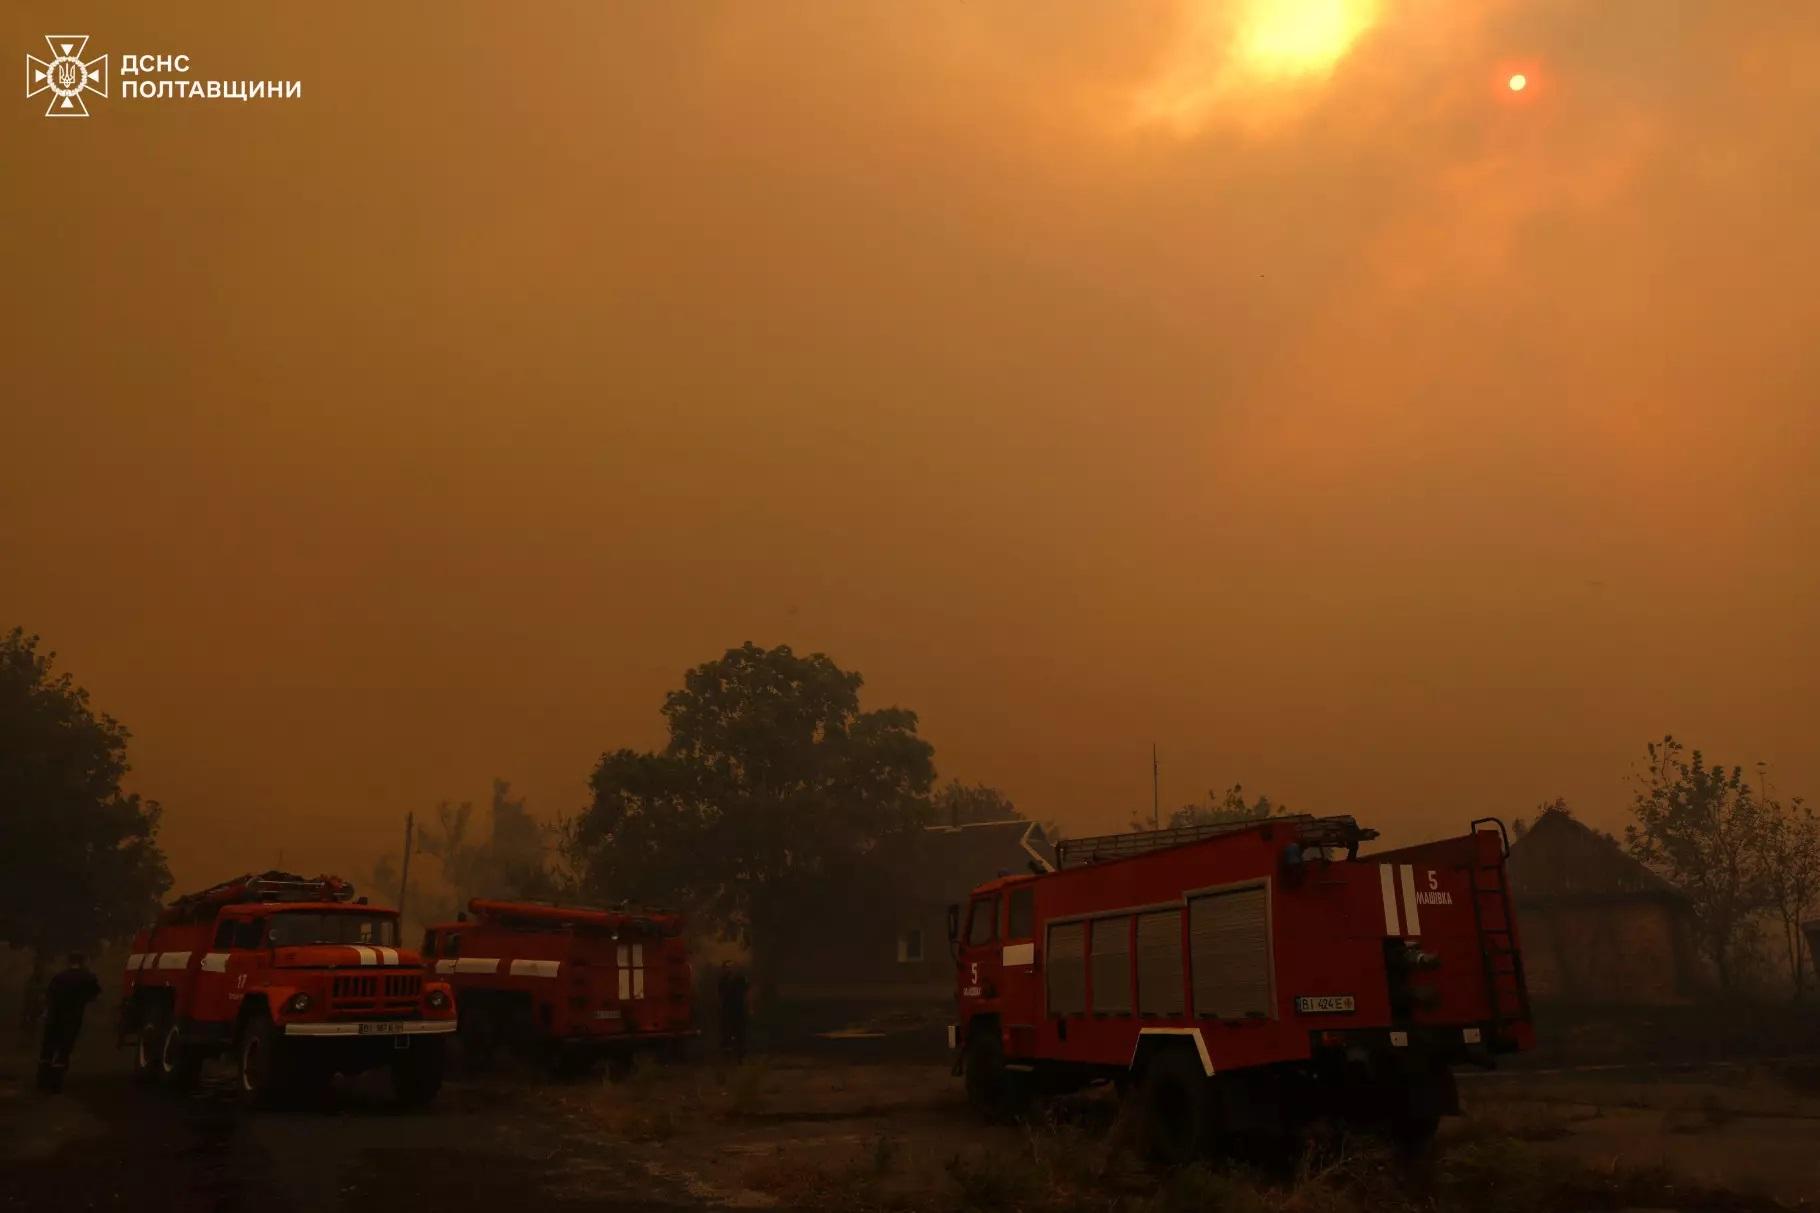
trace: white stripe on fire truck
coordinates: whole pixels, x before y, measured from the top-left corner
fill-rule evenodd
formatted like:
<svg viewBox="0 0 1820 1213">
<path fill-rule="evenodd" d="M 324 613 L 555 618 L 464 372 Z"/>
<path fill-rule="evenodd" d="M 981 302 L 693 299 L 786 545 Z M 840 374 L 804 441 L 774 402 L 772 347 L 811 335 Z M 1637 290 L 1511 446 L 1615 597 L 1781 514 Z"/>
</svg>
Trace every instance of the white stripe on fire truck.
<svg viewBox="0 0 1820 1213">
<path fill-rule="evenodd" d="M 1397 907 L 1395 887 L 1395 879 L 1392 865 L 1379 864 L 1382 901 L 1385 921 L 1385 934 L 1390 935 L 1401 935 L 1401 930 Z"/>
<path fill-rule="evenodd" d="M 143 959 L 143 954 L 135 953 L 127 955 L 125 966 L 126 971 L 133 971 L 138 968 Z"/>
<path fill-rule="evenodd" d="M 219 973 L 225 973 L 229 954 L 225 952 L 212 952 L 204 955 L 200 965 L 201 971 Z"/>
<path fill-rule="evenodd" d="M 467 974 L 491 974 L 496 973 L 500 962 L 498 958 L 478 958 L 470 957 L 453 960 L 453 972 Z"/>
<path fill-rule="evenodd" d="M 553 978 L 558 975 L 559 961 L 551 960 L 513 959 L 509 966 L 509 975 Z"/>
<path fill-rule="evenodd" d="M 1408 935 L 1419 935 L 1421 931 L 1419 913 L 1416 898 L 1414 878 L 1414 870 L 1412 865 L 1401 865 L 1401 886 L 1403 894 L 1403 910 Z"/>
<path fill-rule="evenodd" d="M 1197 1051 L 1206 1076 L 1211 1078 L 1215 1073 L 1215 1068 L 1199 1027 L 1191 1028 L 1140 1028 L 1138 1043 L 1134 1045 L 1131 1064 L 1135 1065 L 1138 1049 L 1142 1044 L 1142 1038 L 1146 1036 L 1185 1036 L 1191 1038 Z"/>
<path fill-rule="evenodd" d="M 357 945 L 350 945 L 358 955 L 360 966 L 375 966 L 378 962 L 378 958 L 373 948 Z"/>
<path fill-rule="evenodd" d="M 381 946 L 376 949 L 385 964 L 394 966 L 400 963 L 399 952 L 394 948 Z"/>
<path fill-rule="evenodd" d="M 167 952 L 159 954 L 157 964 L 158 969 L 181 969 L 186 968 L 192 953 L 188 951 L 181 952 Z"/>
</svg>

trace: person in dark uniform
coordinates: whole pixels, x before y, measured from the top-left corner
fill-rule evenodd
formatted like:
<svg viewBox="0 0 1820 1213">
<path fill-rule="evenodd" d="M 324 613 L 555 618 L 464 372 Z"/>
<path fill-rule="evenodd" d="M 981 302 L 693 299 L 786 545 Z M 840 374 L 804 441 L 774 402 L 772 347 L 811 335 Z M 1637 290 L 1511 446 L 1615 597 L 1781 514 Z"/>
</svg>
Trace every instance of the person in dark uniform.
<svg viewBox="0 0 1820 1213">
<path fill-rule="evenodd" d="M 69 966 L 50 980 L 46 985 L 44 1029 L 38 1074 L 38 1089 L 50 1092 L 59 1091 L 80 1031 L 85 1008 L 100 994 L 100 986 L 94 974 L 87 968 L 83 954 L 73 952 L 69 957 Z"/>
<path fill-rule="evenodd" d="M 723 962 L 719 978 L 720 1040 L 722 1053 L 736 1061 L 743 1060 L 746 1044 L 748 985 L 745 975 L 730 962 Z"/>
</svg>

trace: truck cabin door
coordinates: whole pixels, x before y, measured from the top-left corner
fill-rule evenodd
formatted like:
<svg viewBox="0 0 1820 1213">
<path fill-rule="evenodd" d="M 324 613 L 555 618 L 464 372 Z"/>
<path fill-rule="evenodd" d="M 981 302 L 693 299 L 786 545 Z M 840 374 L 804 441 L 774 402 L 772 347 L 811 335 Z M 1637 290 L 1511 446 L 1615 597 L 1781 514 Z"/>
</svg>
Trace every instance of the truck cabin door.
<svg viewBox="0 0 1820 1213">
<path fill-rule="evenodd" d="M 970 903 L 959 953 L 958 992 L 962 999 L 975 1002 L 995 1000 L 999 994 L 1001 959 L 999 948 L 999 923 L 1001 898 L 996 894 L 976 896 Z"/>
<path fill-rule="evenodd" d="M 250 970 L 257 962 L 257 951 L 263 934 L 264 918 L 221 917 L 218 922 L 208 951 L 202 955 L 197 966 L 196 995 L 191 1018 L 212 1023 L 233 1022 L 238 1013 Z"/>
<path fill-rule="evenodd" d="M 1036 954 L 1034 900 L 1035 888 L 1026 885 L 1010 889 L 1006 894 L 1001 940 L 998 948 L 1000 997 L 1003 1024 L 1007 1032 L 1010 1051 L 1018 1055 L 1035 1050 L 1035 1033 L 1040 1007 L 1040 980 Z"/>
</svg>

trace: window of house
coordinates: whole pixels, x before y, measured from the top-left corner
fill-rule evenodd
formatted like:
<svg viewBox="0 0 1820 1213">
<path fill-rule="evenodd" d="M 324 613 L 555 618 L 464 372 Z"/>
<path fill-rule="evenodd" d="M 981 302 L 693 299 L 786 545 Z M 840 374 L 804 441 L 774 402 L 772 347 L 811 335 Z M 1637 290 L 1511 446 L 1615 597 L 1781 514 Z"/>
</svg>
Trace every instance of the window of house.
<svg viewBox="0 0 1820 1213">
<path fill-rule="evenodd" d="M 997 938 L 997 923 L 999 899 L 995 896 L 973 900 L 972 905 L 967 938 L 969 945 L 976 946 L 987 944 Z"/>
<path fill-rule="evenodd" d="M 1007 938 L 1014 940 L 1031 939 L 1034 935 L 1034 888 L 1024 887 L 1015 890 L 1009 895 L 1008 910 Z"/>
<path fill-rule="evenodd" d="M 898 961 L 902 963 L 912 963 L 924 961 L 924 950 L 923 931 L 919 928 L 911 927 L 900 932 L 898 938 Z"/>
</svg>

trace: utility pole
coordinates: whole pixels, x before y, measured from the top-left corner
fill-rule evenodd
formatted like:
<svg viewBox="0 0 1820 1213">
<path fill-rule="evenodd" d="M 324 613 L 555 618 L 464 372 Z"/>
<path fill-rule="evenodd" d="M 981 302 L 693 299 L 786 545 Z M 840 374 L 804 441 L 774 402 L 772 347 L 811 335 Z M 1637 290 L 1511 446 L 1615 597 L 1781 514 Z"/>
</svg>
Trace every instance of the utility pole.
<svg viewBox="0 0 1820 1213">
<path fill-rule="evenodd" d="M 1160 829 L 1160 770 L 1156 742 L 1153 743 L 1153 829 Z"/>
<path fill-rule="evenodd" d="M 414 812 L 407 811 L 403 857 L 401 868 L 401 880 L 398 906 L 401 923 L 404 914 L 406 894 L 408 887 L 408 875 L 413 843 L 414 825 Z"/>
</svg>

